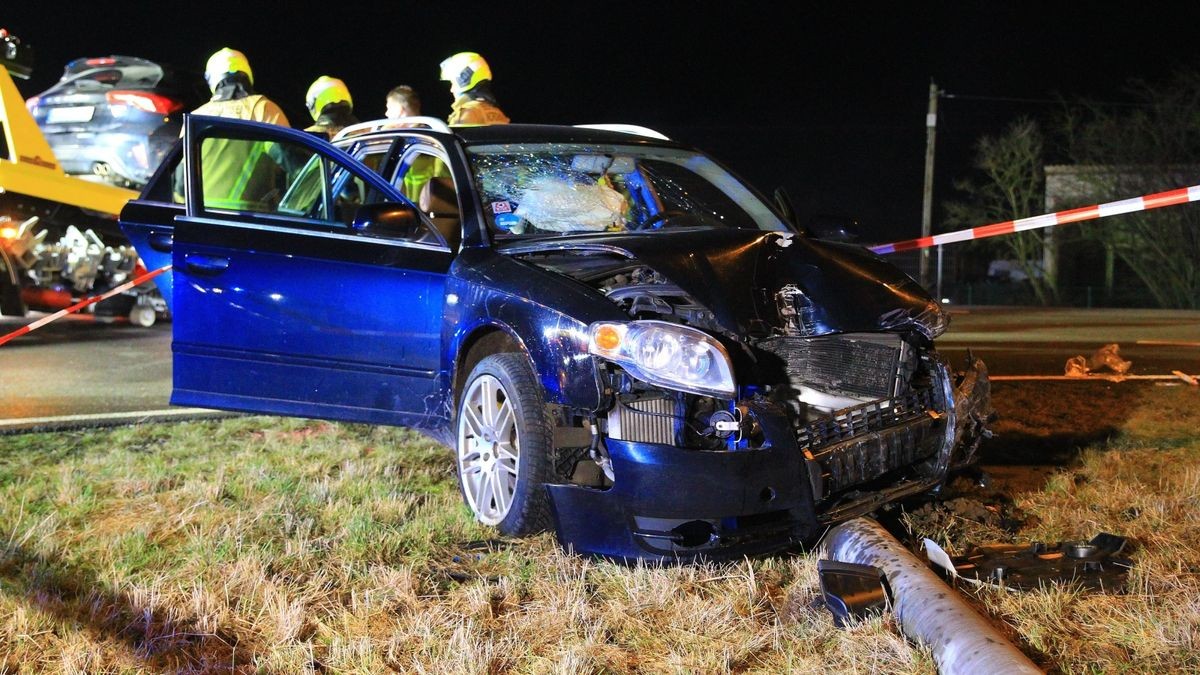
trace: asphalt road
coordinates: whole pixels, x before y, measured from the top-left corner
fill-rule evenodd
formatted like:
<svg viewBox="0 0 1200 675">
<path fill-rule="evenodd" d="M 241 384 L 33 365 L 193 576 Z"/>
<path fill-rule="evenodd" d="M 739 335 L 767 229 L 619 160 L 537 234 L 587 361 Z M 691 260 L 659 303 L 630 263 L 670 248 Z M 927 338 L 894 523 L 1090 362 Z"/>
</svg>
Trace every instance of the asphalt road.
<svg viewBox="0 0 1200 675">
<path fill-rule="evenodd" d="M 168 408 L 171 378 L 170 323 L 161 323 L 147 330 L 125 324 L 100 325 L 87 316 L 69 316 L 0 347 L 0 420 L 114 413 Z M 1149 310 L 986 308 L 953 308 L 950 331 L 939 341 L 939 349 L 955 364 L 961 363 L 968 348 L 984 359 L 993 375 L 1062 375 L 1067 358 L 1077 355 L 1087 356 L 1106 343 L 1118 343 L 1121 357 L 1133 362 L 1131 374 L 1164 375 L 1176 369 L 1193 374 L 1200 373 L 1200 312 Z M 5 334 L 42 315 L 23 319 L 0 317 L 0 334 Z"/>
<path fill-rule="evenodd" d="M 1128 375 L 1168 375 L 1175 369 L 1194 375 L 1200 373 L 1200 311 L 1100 309 L 1057 309 L 972 307 L 952 310 L 950 329 L 938 342 L 938 349 L 955 365 L 962 363 L 968 348 L 984 361 L 992 375 L 1063 375 L 1067 359 L 1079 355 L 1089 357 L 1105 344 L 1117 344 L 1120 358 L 1132 362 Z"/>
<path fill-rule="evenodd" d="M 167 408 L 171 383 L 171 323 L 160 323 L 147 330 L 127 323 L 101 324 L 86 316 L 67 316 L 0 347 L 0 419 L 31 418 L 148 410 Z M 26 318 L 0 317 L 0 334 L 5 334 L 43 316 L 35 313 Z"/>
</svg>

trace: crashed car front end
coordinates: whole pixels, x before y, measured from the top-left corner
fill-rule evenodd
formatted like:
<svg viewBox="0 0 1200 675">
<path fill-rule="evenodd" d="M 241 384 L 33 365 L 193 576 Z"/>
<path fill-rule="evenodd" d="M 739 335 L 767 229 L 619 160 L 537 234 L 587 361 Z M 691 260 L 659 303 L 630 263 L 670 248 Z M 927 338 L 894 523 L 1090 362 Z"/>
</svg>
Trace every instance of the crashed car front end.
<svg viewBox="0 0 1200 675">
<path fill-rule="evenodd" d="M 680 262 L 691 257 L 629 242 L 522 247 L 511 250 L 522 260 L 587 283 L 623 310 L 628 319 L 590 323 L 588 350 L 595 360 L 604 398 L 594 415 L 595 437 L 590 447 L 569 450 L 560 458 L 562 482 L 549 485 L 560 543 L 573 550 L 616 558 L 723 558 L 768 552 L 811 540 L 822 528 L 940 484 L 951 470 L 971 464 L 991 413 L 986 368 L 975 358 L 955 372 L 934 349 L 933 340 L 945 327 L 945 317 L 938 305 L 906 288 L 881 298 L 854 292 L 848 280 L 871 270 L 842 251 L 814 250 L 816 242 L 800 242 L 794 251 L 779 235 L 718 234 L 693 236 L 693 243 L 709 242 L 726 261 L 707 282 L 685 272 Z M 847 273 L 833 295 L 822 294 L 816 276 L 830 282 L 831 273 L 797 278 L 793 268 L 819 257 L 840 260 Z M 747 278 L 751 268 L 769 269 L 736 294 L 720 277 Z M 823 306 L 833 301 L 863 310 L 847 313 Z M 876 279 L 871 286 L 896 282 Z"/>
<path fill-rule="evenodd" d="M 860 247 L 823 242 L 796 233 L 741 182 L 701 154 L 669 144 L 589 144 L 574 142 L 482 145 L 469 148 L 495 251 L 522 267 L 520 288 L 508 293 L 576 321 L 574 352 L 546 348 L 560 363 L 592 362 L 599 396 L 576 402 L 558 396 L 560 431 L 575 442 L 556 443 L 556 479 L 547 485 L 559 540 L 567 549 L 622 559 L 726 558 L 775 551 L 816 538 L 825 526 L 937 486 L 954 469 L 970 464 L 991 414 L 986 369 L 975 359 L 957 373 L 937 354 L 933 342 L 946 328 L 947 316 L 923 288 L 886 261 Z M 561 365 L 533 356 L 543 382 L 560 382 Z M 551 286 L 573 299 L 569 307 L 551 296 Z"/>
<path fill-rule="evenodd" d="M 614 404 L 605 417 L 603 443 L 609 484 L 589 486 L 567 483 L 548 486 L 556 513 L 559 541 L 574 550 L 616 557 L 727 557 L 766 552 L 810 540 L 822 527 L 872 511 L 886 503 L 928 490 L 943 480 L 950 466 L 967 463 L 959 443 L 961 415 L 980 418 L 980 409 L 986 407 L 986 372 L 981 361 L 971 363 L 957 388 L 948 366 L 935 356 L 923 357 L 919 383 L 900 394 L 828 412 L 809 421 L 798 421 L 786 403 L 772 399 L 772 388 L 743 387 L 738 398 L 726 401 L 637 387 L 623 373 L 610 371 Z M 678 413 L 686 408 L 694 412 L 690 418 Z"/>
</svg>

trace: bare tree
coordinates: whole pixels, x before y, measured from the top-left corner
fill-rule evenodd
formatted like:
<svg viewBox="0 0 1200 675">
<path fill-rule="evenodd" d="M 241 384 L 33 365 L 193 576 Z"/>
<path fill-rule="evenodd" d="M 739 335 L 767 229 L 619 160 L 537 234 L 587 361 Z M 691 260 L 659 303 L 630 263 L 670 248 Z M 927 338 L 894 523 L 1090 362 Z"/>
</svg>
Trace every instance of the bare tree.
<svg viewBox="0 0 1200 675">
<path fill-rule="evenodd" d="M 1081 101 L 1070 109 L 1062 127 L 1071 159 L 1083 168 L 1078 175 L 1086 188 L 1078 197 L 1081 204 L 1109 201 L 1197 184 L 1200 180 L 1200 71 L 1181 71 L 1159 85 L 1136 81 L 1128 87 L 1138 105 L 1120 108 Z M 1127 264 L 1162 307 L 1200 309 L 1200 207 L 1190 204 L 1106 218 L 1081 228 L 1083 235 L 1095 239 Z"/>
<path fill-rule="evenodd" d="M 1038 124 L 1026 117 L 1013 122 L 1000 136 L 985 136 L 977 142 L 974 167 L 982 173 L 980 179 L 963 179 L 955 182 L 955 188 L 965 194 L 966 200 L 946 203 L 946 226 L 953 229 L 1028 217 L 1040 213 L 1044 198 L 1043 161 L 1043 136 Z M 991 240 L 980 240 L 976 245 L 993 247 L 1011 257 L 1027 276 L 1033 292 L 1039 302 L 1045 305 L 1057 301 L 1057 279 L 1046 277 L 1041 265 L 1045 234 L 1039 231 L 1026 231 Z"/>
</svg>

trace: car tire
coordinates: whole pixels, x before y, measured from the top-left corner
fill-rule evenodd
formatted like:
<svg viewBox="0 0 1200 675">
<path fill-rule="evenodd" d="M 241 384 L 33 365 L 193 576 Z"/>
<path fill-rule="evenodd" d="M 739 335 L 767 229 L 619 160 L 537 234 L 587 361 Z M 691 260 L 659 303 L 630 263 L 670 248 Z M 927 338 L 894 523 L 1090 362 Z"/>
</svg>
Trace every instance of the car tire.
<svg viewBox="0 0 1200 675">
<path fill-rule="evenodd" d="M 504 535 L 521 536 L 549 529 L 552 522 L 548 495 L 543 485 L 550 479 L 553 437 L 539 383 L 523 355 L 516 353 L 493 354 L 480 361 L 469 374 L 459 396 L 456 414 L 456 467 L 462 497 L 477 521 L 497 528 Z"/>
</svg>

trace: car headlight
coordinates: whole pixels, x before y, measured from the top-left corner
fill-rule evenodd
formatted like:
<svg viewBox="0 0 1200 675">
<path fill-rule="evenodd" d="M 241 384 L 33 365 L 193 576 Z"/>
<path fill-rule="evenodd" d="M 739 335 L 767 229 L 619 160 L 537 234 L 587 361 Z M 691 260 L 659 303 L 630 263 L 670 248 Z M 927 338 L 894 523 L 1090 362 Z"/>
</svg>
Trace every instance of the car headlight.
<svg viewBox="0 0 1200 675">
<path fill-rule="evenodd" d="M 921 309 L 917 311 L 909 310 L 893 310 L 881 316 L 879 320 L 879 328 L 883 330 L 892 330 L 904 328 L 914 328 L 931 341 L 941 336 L 948 329 L 950 318 L 949 314 L 935 301 L 931 300 Z"/>
<path fill-rule="evenodd" d="M 661 321 L 636 321 L 632 322 L 596 322 L 589 326 L 589 352 L 622 366 L 632 376 L 648 383 L 696 394 L 730 398 L 736 393 L 736 389 L 730 359 L 722 345 L 704 332 L 688 327 Z"/>
<path fill-rule="evenodd" d="M 949 315 L 938 302 L 931 300 L 924 309 L 913 317 L 914 323 L 918 330 L 931 340 L 938 338 L 948 329 L 950 319 Z"/>
</svg>

